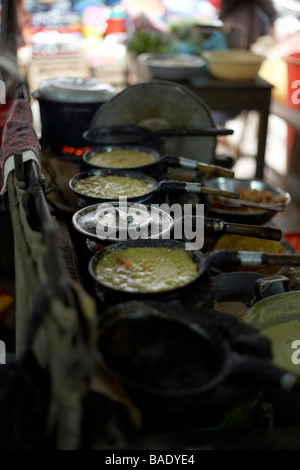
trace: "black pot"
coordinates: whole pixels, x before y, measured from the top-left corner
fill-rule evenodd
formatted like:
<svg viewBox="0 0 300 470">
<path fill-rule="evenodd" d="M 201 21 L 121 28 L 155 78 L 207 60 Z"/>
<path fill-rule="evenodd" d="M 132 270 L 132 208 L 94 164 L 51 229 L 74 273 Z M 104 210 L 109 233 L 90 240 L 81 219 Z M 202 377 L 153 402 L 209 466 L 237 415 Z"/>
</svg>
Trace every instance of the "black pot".
<svg viewBox="0 0 300 470">
<path fill-rule="evenodd" d="M 104 168 L 96 165 L 91 162 L 91 157 L 96 153 L 105 152 L 109 152 L 113 150 L 124 149 L 129 149 L 137 151 L 150 153 L 155 158 L 155 162 L 142 166 L 137 166 L 133 168 L 122 168 L 124 169 L 130 170 L 144 173 L 157 179 L 161 179 L 162 174 L 163 178 L 167 174 L 168 168 L 180 168 L 194 172 L 200 176 L 203 174 L 207 174 L 210 176 L 221 176 L 230 178 L 234 178 L 234 172 L 230 169 L 217 165 L 213 165 L 199 162 L 195 160 L 182 157 L 167 156 L 169 155 L 162 156 L 155 147 L 146 146 L 145 143 L 141 144 L 121 145 L 123 144 L 115 145 L 103 145 L 92 148 L 84 153 L 82 158 L 85 165 L 89 168 Z"/>
<path fill-rule="evenodd" d="M 91 158 L 94 154 L 102 152 L 110 152 L 114 150 L 126 149 L 132 150 L 138 152 L 145 152 L 152 155 L 154 159 L 154 162 L 143 166 L 139 166 L 131 168 L 122 168 L 118 169 L 114 168 L 115 171 L 123 172 L 124 170 L 135 171 L 145 174 L 154 178 L 158 179 L 159 176 L 166 174 L 166 169 L 162 159 L 159 152 L 155 148 L 151 147 L 147 147 L 144 145 L 103 145 L 92 148 L 84 153 L 82 157 L 83 162 L 87 170 L 92 169 L 109 169 L 106 167 L 101 167 L 92 163 Z"/>
<path fill-rule="evenodd" d="M 267 276 L 260 273 L 252 272 L 230 272 L 220 274 L 214 277 L 215 297 L 214 308 L 219 311 L 232 314 L 241 317 L 249 308 L 249 306 L 257 300 L 289 290 L 289 281 L 287 277 L 281 275 Z"/>
<path fill-rule="evenodd" d="M 261 252 L 248 252 L 229 250 L 216 250 L 205 254 L 198 250 L 188 249 L 189 245 L 181 241 L 170 239 L 149 239 L 145 240 L 137 238 L 138 239 L 129 239 L 114 243 L 100 250 L 94 254 L 90 260 L 88 268 L 91 276 L 96 283 L 116 293 L 121 293 L 130 300 L 135 297 L 141 299 L 146 298 L 161 299 L 166 297 L 173 298 L 195 286 L 201 290 L 201 284 L 208 275 L 210 268 L 222 268 L 232 266 L 256 266 L 267 265 L 300 266 L 300 254 L 272 254 Z M 98 262 L 107 254 L 116 250 L 125 250 L 128 248 L 136 248 L 138 247 L 163 247 L 171 249 L 176 248 L 187 250 L 197 268 L 195 276 L 192 280 L 175 288 L 162 291 L 146 292 L 130 292 L 109 286 L 99 280 L 95 273 L 95 268 Z"/>
<path fill-rule="evenodd" d="M 92 118 L 95 113 L 103 103 L 64 103 L 47 100 L 40 97 L 37 91 L 32 94 L 37 99 L 39 103 L 41 122 L 41 139 L 40 141 L 42 149 L 50 153 L 61 153 L 63 146 L 80 147 L 86 147 L 86 143 L 82 136 L 82 130 L 88 126 Z"/>
<path fill-rule="evenodd" d="M 133 171 L 123 170 L 122 171 L 113 169 L 92 169 L 92 170 L 79 173 L 72 178 L 69 183 L 70 188 L 78 195 L 78 205 L 80 208 L 89 205 L 107 202 L 118 202 L 119 198 L 112 199 L 105 197 L 97 197 L 86 195 L 77 191 L 75 187 L 77 182 L 88 177 L 93 176 L 104 177 L 108 175 L 115 175 L 127 177 L 143 181 L 149 185 L 149 192 L 138 196 L 130 197 L 126 198 L 127 202 L 136 202 L 140 203 L 158 201 L 158 202 L 165 201 L 166 195 L 172 195 L 174 199 L 185 193 L 193 193 L 200 197 L 204 202 L 206 195 L 211 194 L 236 198 L 238 194 L 234 192 L 224 191 L 206 186 L 204 184 L 196 182 L 188 182 L 173 180 L 163 180 L 159 181 L 145 174 Z"/>
<path fill-rule="evenodd" d="M 225 314 L 222 319 L 211 312 L 202 311 L 195 314 L 183 308 L 180 316 L 175 314 L 176 304 L 167 310 L 162 303 L 129 302 L 115 306 L 108 310 L 100 322 L 98 346 L 107 369 L 119 380 L 135 403 L 137 403 L 144 414 L 150 413 L 147 418 L 153 423 L 161 419 L 165 426 L 183 424 L 203 426 L 203 420 L 214 426 L 216 418 L 221 416 L 221 411 L 228 410 L 232 404 L 232 400 L 238 402 L 245 394 L 257 396 L 260 390 L 267 386 L 288 390 L 295 388 L 299 392 L 299 377 L 271 365 L 271 349 L 269 341 L 258 334 L 256 330 L 243 330 L 236 318 L 231 320 Z M 235 330 L 235 334 L 232 343 L 230 339 Z"/>
<path fill-rule="evenodd" d="M 77 147 L 87 147 L 87 144 L 82 135 L 84 131 L 88 128 L 93 117 L 97 110 L 113 96 L 117 92 L 109 85 L 103 84 L 96 79 L 92 78 L 87 78 L 57 77 L 59 78 L 48 79 L 41 82 L 39 89 L 33 92 L 33 97 L 38 100 L 40 110 L 41 126 L 41 148 L 49 153 L 61 153 L 62 147 L 66 146 Z"/>
</svg>

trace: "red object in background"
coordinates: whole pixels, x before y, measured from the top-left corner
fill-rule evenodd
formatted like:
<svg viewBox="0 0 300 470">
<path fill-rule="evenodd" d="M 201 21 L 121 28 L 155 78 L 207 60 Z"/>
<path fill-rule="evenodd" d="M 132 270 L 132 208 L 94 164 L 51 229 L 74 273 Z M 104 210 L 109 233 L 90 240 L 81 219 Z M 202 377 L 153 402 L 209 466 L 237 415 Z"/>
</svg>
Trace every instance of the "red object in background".
<svg viewBox="0 0 300 470">
<path fill-rule="evenodd" d="M 300 253 L 300 233 L 292 233 L 288 234 L 284 234 L 284 237 L 293 249 L 299 253 Z"/>
<path fill-rule="evenodd" d="M 117 33 L 121 33 L 126 32 L 126 19 L 121 19 L 123 18 L 119 19 L 108 19 L 107 21 L 107 25 L 106 29 L 104 33 L 104 36 L 111 34 Z"/>
<path fill-rule="evenodd" d="M 90 150 L 90 147 L 84 147 L 76 148 L 69 146 L 63 146 L 62 151 L 62 155 L 74 156 L 82 157 L 82 155 L 86 152 Z"/>
<path fill-rule="evenodd" d="M 211 3 L 214 6 L 217 11 L 219 11 L 221 7 L 221 0 L 208 0 L 210 4 Z"/>
<path fill-rule="evenodd" d="M 0 107 L 0 144 L 2 144 L 2 135 L 5 124 L 7 120 L 8 116 L 9 113 L 13 103 L 13 99 L 7 99 L 7 103 L 5 104 L 1 104 Z"/>
</svg>

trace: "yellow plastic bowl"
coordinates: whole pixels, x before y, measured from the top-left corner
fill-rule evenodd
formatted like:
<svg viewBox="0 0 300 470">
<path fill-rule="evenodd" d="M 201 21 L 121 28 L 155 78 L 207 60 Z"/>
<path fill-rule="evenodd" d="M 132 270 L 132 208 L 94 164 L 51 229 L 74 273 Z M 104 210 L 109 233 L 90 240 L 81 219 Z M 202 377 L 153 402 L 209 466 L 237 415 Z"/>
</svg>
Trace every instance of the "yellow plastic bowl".
<svg viewBox="0 0 300 470">
<path fill-rule="evenodd" d="M 215 78 L 226 81 L 241 81 L 252 80 L 257 76 L 265 58 L 265 56 L 246 50 L 234 49 L 229 49 L 227 50 L 219 50 L 203 51 L 202 56 L 207 64 L 208 72 Z"/>
</svg>

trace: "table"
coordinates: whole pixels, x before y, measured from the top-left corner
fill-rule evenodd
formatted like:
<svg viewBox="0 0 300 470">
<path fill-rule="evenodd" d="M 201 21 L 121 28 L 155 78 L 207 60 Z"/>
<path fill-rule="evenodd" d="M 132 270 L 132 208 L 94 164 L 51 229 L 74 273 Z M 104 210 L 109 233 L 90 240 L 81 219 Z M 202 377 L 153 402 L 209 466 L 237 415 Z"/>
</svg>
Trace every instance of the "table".
<svg viewBox="0 0 300 470">
<path fill-rule="evenodd" d="M 203 99 L 210 108 L 212 110 L 233 111 L 240 112 L 244 110 L 256 110 L 259 114 L 259 122 L 257 139 L 256 170 L 255 176 L 262 179 L 264 178 L 265 153 L 271 98 L 271 92 L 273 85 L 259 77 L 251 81 L 243 82 L 226 82 L 217 80 L 204 76 L 185 82 L 185 85 Z"/>
<path fill-rule="evenodd" d="M 259 116 L 259 122 L 257 140 L 256 167 L 255 177 L 263 180 L 264 174 L 266 139 L 267 141 L 268 122 L 271 100 L 271 93 L 273 85 L 258 76 L 254 80 L 243 82 L 236 82 L 216 80 L 204 74 L 180 83 L 188 88 L 199 96 L 209 107 L 213 111 L 229 111 L 240 112 L 244 110 L 254 110 L 258 112 Z M 127 57 L 127 77 L 129 85 L 135 83 L 151 80 L 151 76 L 145 69 L 140 67 L 132 53 L 128 50 Z"/>
</svg>

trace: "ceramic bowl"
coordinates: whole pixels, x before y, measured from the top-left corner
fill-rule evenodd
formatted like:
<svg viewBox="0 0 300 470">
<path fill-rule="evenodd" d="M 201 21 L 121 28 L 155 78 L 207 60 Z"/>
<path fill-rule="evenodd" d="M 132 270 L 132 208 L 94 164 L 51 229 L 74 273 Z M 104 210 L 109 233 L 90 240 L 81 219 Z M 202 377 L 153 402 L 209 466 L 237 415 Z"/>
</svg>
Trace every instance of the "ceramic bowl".
<svg viewBox="0 0 300 470">
<path fill-rule="evenodd" d="M 257 54 L 247 50 L 237 49 L 229 49 L 227 50 L 217 50 L 203 51 L 202 56 L 206 62 L 209 73 L 215 78 L 226 81 L 241 81 L 252 80 L 257 76 L 260 69 L 265 58 L 263 55 Z"/>
</svg>

